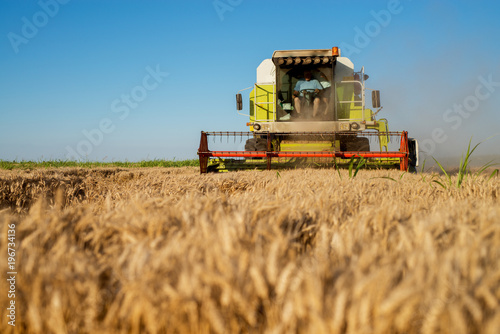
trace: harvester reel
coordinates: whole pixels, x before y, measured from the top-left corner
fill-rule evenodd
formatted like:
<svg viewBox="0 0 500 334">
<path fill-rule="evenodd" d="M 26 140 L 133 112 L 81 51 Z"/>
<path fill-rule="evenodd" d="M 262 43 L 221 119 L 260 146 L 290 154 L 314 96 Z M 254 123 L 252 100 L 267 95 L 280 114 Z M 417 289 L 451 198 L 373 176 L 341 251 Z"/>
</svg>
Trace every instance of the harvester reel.
<svg viewBox="0 0 500 334">
<path fill-rule="evenodd" d="M 411 170 L 409 142 L 406 131 L 400 132 L 376 132 L 372 131 L 358 132 L 335 132 L 331 131 L 321 132 L 280 132 L 264 134 L 254 134 L 250 132 L 202 132 L 198 152 L 200 159 L 200 172 L 205 173 L 209 171 L 225 171 L 243 169 L 249 169 L 296 168 L 301 160 L 305 161 L 307 166 L 330 166 L 333 162 L 338 166 L 347 166 L 354 159 L 364 158 L 367 168 L 397 168 L 403 171 Z M 208 136 L 214 136 L 225 138 L 230 142 L 232 137 L 244 137 L 250 135 L 256 136 L 247 140 L 245 146 L 245 151 L 221 150 L 210 150 L 208 146 Z M 380 149 L 375 145 L 371 151 L 369 138 L 379 139 Z M 415 141 L 414 152 L 418 154 L 418 147 Z M 392 144 L 383 146 L 382 139 Z"/>
</svg>

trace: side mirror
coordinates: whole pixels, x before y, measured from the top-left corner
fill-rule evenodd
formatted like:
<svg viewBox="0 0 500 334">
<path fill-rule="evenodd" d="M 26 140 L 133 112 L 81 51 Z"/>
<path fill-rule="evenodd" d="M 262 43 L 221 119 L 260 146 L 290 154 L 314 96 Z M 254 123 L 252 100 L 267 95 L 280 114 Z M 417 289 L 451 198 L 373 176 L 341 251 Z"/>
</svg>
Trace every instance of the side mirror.
<svg viewBox="0 0 500 334">
<path fill-rule="evenodd" d="M 372 102 L 373 108 L 379 108 L 381 107 L 380 96 L 380 91 L 376 90 L 375 90 L 373 91 L 372 92 Z"/>
<path fill-rule="evenodd" d="M 236 102 L 237 110 L 239 111 L 243 109 L 242 96 L 239 92 L 237 95 L 236 93 Z"/>
</svg>

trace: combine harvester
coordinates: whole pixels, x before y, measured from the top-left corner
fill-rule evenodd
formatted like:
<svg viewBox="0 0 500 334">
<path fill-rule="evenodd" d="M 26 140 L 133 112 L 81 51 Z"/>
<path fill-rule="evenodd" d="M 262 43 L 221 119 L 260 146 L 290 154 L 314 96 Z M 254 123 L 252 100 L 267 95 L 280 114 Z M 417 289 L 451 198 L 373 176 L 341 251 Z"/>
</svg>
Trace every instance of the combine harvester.
<svg viewBox="0 0 500 334">
<path fill-rule="evenodd" d="M 341 57 L 339 47 L 330 49 L 275 51 L 271 59 L 264 60 L 257 68 L 257 82 L 254 86 L 239 91 L 236 97 L 237 109 L 239 114 L 249 117 L 249 132 L 202 132 L 198 151 L 201 173 L 249 169 L 277 169 L 303 167 L 346 167 L 361 164 L 367 168 L 397 168 L 403 171 L 414 171 L 418 164 L 418 144 L 416 140 L 409 138 L 406 131 L 399 132 L 389 131 L 388 120 L 375 118 L 382 108 L 380 102 L 380 92 L 366 87 L 365 83 L 368 78 L 363 69 L 355 73 L 353 64 L 347 57 Z M 240 149 L 224 150 L 209 150 L 211 141 L 219 147 L 221 142 L 234 145 L 241 142 Z M 243 114 L 243 101 L 241 92 L 252 88 L 249 97 L 249 114 Z M 365 93 L 367 89 L 371 91 L 373 110 L 366 108 Z"/>
</svg>

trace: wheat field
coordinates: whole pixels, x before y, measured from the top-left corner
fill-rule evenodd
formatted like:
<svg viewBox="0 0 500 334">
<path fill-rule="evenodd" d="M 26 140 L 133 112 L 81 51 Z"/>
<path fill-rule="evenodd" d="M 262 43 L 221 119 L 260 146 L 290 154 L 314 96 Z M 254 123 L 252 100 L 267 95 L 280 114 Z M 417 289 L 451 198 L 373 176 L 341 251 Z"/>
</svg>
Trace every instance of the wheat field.
<svg viewBox="0 0 500 334">
<path fill-rule="evenodd" d="M 3 312 L 0 322 L 1 333 L 476 333 L 497 334 L 500 327 L 500 178 L 483 176 L 467 179 L 460 188 L 444 188 L 432 182 L 432 174 L 403 174 L 398 171 L 362 171 L 354 178 L 349 178 L 348 172 L 322 169 L 302 169 L 286 171 L 249 171 L 202 175 L 193 167 L 177 168 L 67 168 L 0 171 L 0 255 L 0 273 L 7 274 L 7 225 L 16 224 L 16 327 L 9 326 L 7 314 L 9 285 L 5 279 L 0 285 L 0 302 Z"/>
</svg>

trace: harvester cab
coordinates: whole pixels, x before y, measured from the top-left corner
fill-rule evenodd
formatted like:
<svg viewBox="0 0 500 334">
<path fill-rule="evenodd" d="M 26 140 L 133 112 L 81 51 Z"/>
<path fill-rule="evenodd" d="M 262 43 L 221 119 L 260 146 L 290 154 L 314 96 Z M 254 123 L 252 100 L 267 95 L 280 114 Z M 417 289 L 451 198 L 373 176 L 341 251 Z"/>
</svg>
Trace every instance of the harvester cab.
<svg viewBox="0 0 500 334">
<path fill-rule="evenodd" d="M 339 48 L 335 47 L 331 49 L 275 51 L 271 59 L 264 60 L 257 68 L 257 80 L 253 87 L 240 90 L 236 95 L 236 104 L 238 113 L 249 118 L 249 132 L 202 132 L 199 150 L 200 172 L 263 168 L 291 168 L 299 166 L 324 167 L 332 166 L 337 167 L 352 166 L 353 160 L 359 160 L 365 167 L 380 168 L 397 168 L 404 171 L 413 170 L 418 166 L 418 145 L 416 140 L 409 138 L 406 131 L 398 132 L 389 131 L 388 120 L 375 118 L 381 109 L 380 92 L 366 87 L 368 77 L 363 68 L 356 72 L 353 64 L 347 57 L 341 57 Z M 212 137 L 215 141 L 217 137 L 245 140 L 245 150 L 209 150 L 208 145 Z M 249 112 L 244 114 L 242 92 L 249 90 Z M 367 91 L 371 92 L 371 108 L 367 107 L 366 99 Z"/>
</svg>

